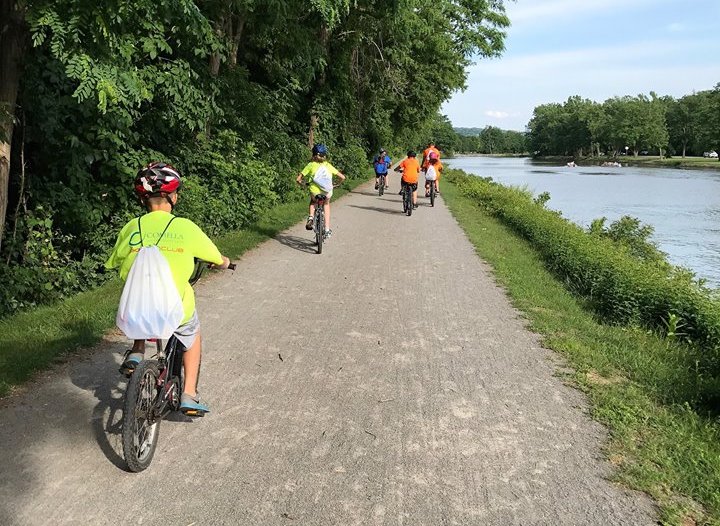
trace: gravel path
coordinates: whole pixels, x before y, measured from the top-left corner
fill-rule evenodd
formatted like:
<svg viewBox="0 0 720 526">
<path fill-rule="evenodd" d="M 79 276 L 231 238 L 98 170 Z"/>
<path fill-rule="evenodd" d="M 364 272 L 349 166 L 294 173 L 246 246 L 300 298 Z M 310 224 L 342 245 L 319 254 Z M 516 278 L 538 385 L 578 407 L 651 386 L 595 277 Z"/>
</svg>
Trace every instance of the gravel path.
<svg viewBox="0 0 720 526">
<path fill-rule="evenodd" d="M 655 524 L 655 508 L 648 498 L 606 481 L 613 472 L 600 451 L 606 432 L 588 417 L 585 398 L 554 375 L 559 363 L 526 328 L 442 202 L 433 209 L 424 200 L 411 218 L 402 215 L 395 176 L 391 193 L 379 198 L 368 184 L 333 205 L 334 235 L 318 256 L 301 224 L 243 256 L 235 272 L 212 275 L 197 287 L 205 348 L 200 389 L 213 410 L 206 418 L 187 422 L 181 418 L 161 423 L 159 448 L 150 469 L 140 475 L 125 472 L 118 433 L 124 382 L 116 373 L 125 341 L 113 334 L 105 340 L 102 351 L 56 369 L 0 408 L 0 525 L 50 524 L 433 525 L 600 525 Z"/>
</svg>

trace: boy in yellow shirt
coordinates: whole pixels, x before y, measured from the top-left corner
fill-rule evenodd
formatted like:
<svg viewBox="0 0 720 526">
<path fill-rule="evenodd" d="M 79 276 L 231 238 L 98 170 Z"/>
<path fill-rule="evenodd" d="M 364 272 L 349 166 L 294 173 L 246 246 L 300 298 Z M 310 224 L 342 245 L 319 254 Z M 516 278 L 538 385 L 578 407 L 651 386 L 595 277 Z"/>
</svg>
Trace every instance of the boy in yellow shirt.
<svg viewBox="0 0 720 526">
<path fill-rule="evenodd" d="M 180 173 L 168 163 L 154 162 L 141 169 L 135 181 L 135 191 L 147 210 L 146 214 L 128 222 L 119 233 L 115 246 L 105 265 L 109 269 L 119 268 L 120 278 L 125 280 L 141 247 L 156 244 L 168 263 L 183 304 L 184 318 L 174 335 L 185 347 L 183 362 L 185 376 L 184 391 L 181 397 L 180 410 L 206 413 L 210 410 L 207 405 L 201 402 L 197 394 L 197 385 L 201 356 L 200 324 L 195 308 L 194 291 L 188 281 L 194 270 L 196 258 L 209 262 L 222 269 L 228 268 L 230 261 L 218 251 L 217 247 L 197 225 L 188 219 L 174 216 L 172 212 L 177 201 L 181 182 Z M 128 376 L 144 358 L 145 340 L 135 340 L 133 347 L 126 355 L 122 369 Z"/>
</svg>

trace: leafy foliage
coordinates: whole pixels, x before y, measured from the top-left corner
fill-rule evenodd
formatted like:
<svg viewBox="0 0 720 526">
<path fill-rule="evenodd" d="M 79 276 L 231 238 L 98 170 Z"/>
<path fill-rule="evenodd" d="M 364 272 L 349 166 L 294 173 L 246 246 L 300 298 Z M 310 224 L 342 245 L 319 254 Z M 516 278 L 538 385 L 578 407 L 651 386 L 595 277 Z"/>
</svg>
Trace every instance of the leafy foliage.
<svg viewBox="0 0 720 526">
<path fill-rule="evenodd" d="M 3 245 L 1 274 L 6 284 L 0 315 L 94 286 L 105 278 L 99 269 L 119 227 L 140 210 L 131 190 L 136 169 L 151 160 L 170 160 L 187 179 L 176 212 L 192 219 L 214 236 L 256 220 L 268 205 L 301 197 L 293 182 L 296 171 L 307 161 L 310 141 L 328 143 L 334 165 L 352 177 L 360 177 L 367 169 L 368 153 L 382 146 L 394 151 L 416 145 L 441 129 L 449 132 L 446 148 L 454 149 L 450 124 L 438 117 L 438 109 L 453 91 L 463 88 L 470 59 L 500 55 L 508 22 L 502 1 L 458 0 L 398 2 L 394 0 L 300 0 L 112 1 L 101 8 L 87 0 L 47 0 L 27 4 L 24 13 L 29 42 L 19 98 L 26 126 L 15 135 L 9 209 L 6 231 L 14 240 Z M 20 152 L 25 152 L 25 169 L 21 170 Z"/>
<path fill-rule="evenodd" d="M 637 156 L 640 151 L 652 152 L 662 155 L 668 152 L 675 153 L 701 155 L 706 151 L 720 148 L 720 83 L 715 89 L 694 93 L 676 100 L 671 97 L 659 97 L 655 94 L 611 98 L 600 104 L 577 96 L 571 97 L 563 104 L 554 103 L 537 106 L 528 127 L 532 151 L 539 155 L 567 155 L 581 156 L 585 153 L 610 153 L 616 155 L 627 151 Z"/>
</svg>

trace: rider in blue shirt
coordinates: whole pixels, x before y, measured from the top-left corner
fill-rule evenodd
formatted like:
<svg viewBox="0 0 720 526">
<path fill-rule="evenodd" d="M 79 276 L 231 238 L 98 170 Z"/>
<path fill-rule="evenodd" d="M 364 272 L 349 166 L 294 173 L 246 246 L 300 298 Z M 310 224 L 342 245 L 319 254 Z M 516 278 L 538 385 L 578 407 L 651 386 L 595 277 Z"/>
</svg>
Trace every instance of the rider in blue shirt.
<svg viewBox="0 0 720 526">
<path fill-rule="evenodd" d="M 388 171 L 392 164 L 391 159 L 387 154 L 387 153 L 384 149 L 380 149 L 379 154 L 374 157 L 373 164 L 375 172 L 376 178 L 375 189 L 378 189 L 379 185 L 379 177 L 383 174 L 385 177 L 385 188 L 388 188 L 388 178 L 389 174 Z"/>
</svg>

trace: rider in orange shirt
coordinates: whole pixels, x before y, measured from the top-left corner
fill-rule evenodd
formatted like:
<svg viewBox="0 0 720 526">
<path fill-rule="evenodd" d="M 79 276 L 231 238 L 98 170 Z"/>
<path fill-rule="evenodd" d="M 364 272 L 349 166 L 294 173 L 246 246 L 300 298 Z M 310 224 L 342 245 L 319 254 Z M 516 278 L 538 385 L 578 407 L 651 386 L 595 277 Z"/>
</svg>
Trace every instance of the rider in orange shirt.
<svg viewBox="0 0 720 526">
<path fill-rule="evenodd" d="M 423 171 L 426 171 L 429 163 L 429 159 L 430 153 L 435 153 L 438 159 L 440 158 L 440 152 L 435 146 L 434 142 L 430 141 L 427 148 L 423 152 L 423 157 L 421 166 L 422 166 Z"/>
<path fill-rule="evenodd" d="M 417 195 L 418 179 L 420 171 L 420 165 L 417 160 L 415 151 L 408 151 L 407 156 L 395 169 L 396 172 L 402 172 L 401 187 L 400 195 L 402 194 L 405 187 L 409 187 L 412 191 L 412 198 L 413 208 L 417 208 Z"/>
</svg>

